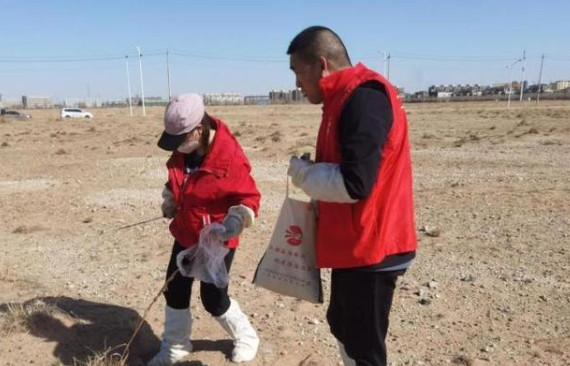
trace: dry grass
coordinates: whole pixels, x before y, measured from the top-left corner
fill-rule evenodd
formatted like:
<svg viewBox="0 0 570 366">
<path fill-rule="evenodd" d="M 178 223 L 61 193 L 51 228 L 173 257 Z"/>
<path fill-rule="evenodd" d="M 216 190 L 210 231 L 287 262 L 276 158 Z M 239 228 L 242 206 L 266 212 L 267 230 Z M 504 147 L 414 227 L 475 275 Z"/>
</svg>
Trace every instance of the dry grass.
<svg viewBox="0 0 570 366">
<path fill-rule="evenodd" d="M 35 319 L 39 316 L 52 316 L 56 314 L 64 314 L 61 310 L 54 306 L 50 305 L 39 300 L 29 304 L 23 304 L 11 303 L 6 305 L 5 309 L 0 309 L 0 330 L 7 335 L 14 332 L 29 332 L 33 326 Z"/>
<path fill-rule="evenodd" d="M 107 350 L 100 352 L 95 353 L 91 356 L 84 362 L 75 360 L 74 366 L 123 366 L 127 365 L 127 361 L 122 357 L 120 353 L 116 352 L 117 348 L 108 348 Z"/>
<path fill-rule="evenodd" d="M 46 303 L 40 300 L 37 300 L 31 303 L 14 303 L 8 304 L 2 309 L 0 309 L 0 331 L 6 336 L 15 333 L 29 332 L 33 330 L 34 326 L 47 317 L 63 316 L 72 319 L 69 315 L 55 306 Z M 113 348 L 108 348 L 103 351 L 95 352 L 85 361 L 74 360 L 74 366 L 123 366 L 127 365 L 127 355 L 120 352 L 119 349 L 124 347 L 124 344 Z M 59 363 L 54 364 L 59 366 Z"/>
</svg>

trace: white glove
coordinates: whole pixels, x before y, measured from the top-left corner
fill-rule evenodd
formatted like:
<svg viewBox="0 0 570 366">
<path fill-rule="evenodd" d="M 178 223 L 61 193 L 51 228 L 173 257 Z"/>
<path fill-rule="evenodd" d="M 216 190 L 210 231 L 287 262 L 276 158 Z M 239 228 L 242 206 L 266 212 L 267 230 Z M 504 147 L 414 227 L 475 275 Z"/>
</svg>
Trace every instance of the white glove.
<svg viewBox="0 0 570 366">
<path fill-rule="evenodd" d="M 176 212 L 176 208 L 177 208 L 173 193 L 172 192 L 169 188 L 165 186 L 162 192 L 162 196 L 163 200 L 161 207 L 162 213 L 163 213 L 163 217 L 171 219 L 174 218 Z"/>
<path fill-rule="evenodd" d="M 293 184 L 298 187 L 301 188 L 300 186 L 303 181 L 307 171 L 314 163 L 308 160 L 302 159 L 296 156 L 291 156 L 290 161 L 287 173 L 291 178 Z"/>
<path fill-rule="evenodd" d="M 294 185 L 301 189 L 312 199 L 325 202 L 346 203 L 354 203 L 358 201 L 350 197 L 346 188 L 339 164 L 329 163 L 313 163 L 293 156 L 290 161 L 288 171 L 288 175 L 292 177 L 292 181 Z"/>
<path fill-rule="evenodd" d="M 244 229 L 253 225 L 254 219 L 254 212 L 248 207 L 240 204 L 240 205 L 230 207 L 228 213 L 222 221 L 221 226 L 216 226 L 210 230 L 211 235 L 216 235 L 218 239 L 225 242 L 240 235 Z"/>
</svg>

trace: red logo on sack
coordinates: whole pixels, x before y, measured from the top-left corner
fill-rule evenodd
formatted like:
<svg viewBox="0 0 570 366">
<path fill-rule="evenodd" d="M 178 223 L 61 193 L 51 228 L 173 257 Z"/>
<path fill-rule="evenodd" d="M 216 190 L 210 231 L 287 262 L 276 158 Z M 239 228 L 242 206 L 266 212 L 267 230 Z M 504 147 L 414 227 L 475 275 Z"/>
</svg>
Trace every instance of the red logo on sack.
<svg viewBox="0 0 570 366">
<path fill-rule="evenodd" d="M 285 237 L 288 244 L 292 245 L 293 246 L 298 246 L 302 244 L 303 235 L 302 231 L 300 227 L 295 225 L 291 225 L 286 231 Z"/>
</svg>

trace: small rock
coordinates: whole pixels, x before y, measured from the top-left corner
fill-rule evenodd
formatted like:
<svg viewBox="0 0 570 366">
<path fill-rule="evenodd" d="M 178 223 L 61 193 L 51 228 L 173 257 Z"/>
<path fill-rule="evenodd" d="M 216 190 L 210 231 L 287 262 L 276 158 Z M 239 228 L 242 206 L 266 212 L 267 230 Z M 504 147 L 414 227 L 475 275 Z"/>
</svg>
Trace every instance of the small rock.
<svg viewBox="0 0 570 366">
<path fill-rule="evenodd" d="M 491 345 L 486 346 L 482 349 L 480 350 L 486 353 L 490 353 L 494 351 L 494 345 L 491 344 Z"/>
<path fill-rule="evenodd" d="M 461 281 L 466 282 L 474 282 L 475 278 L 471 275 L 465 275 L 460 278 Z"/>
<path fill-rule="evenodd" d="M 435 226 L 424 226 L 423 230 L 427 236 L 434 237 L 439 237 L 441 234 L 441 229 Z"/>
</svg>

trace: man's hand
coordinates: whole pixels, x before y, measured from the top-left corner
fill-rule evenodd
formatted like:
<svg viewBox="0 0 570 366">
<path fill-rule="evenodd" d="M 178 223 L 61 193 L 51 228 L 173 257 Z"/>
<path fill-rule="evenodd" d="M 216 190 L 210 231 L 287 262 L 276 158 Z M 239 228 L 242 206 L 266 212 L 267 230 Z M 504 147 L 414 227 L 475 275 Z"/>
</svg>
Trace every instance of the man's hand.
<svg viewBox="0 0 570 366">
<path fill-rule="evenodd" d="M 171 219 L 174 218 L 176 211 L 176 204 L 173 193 L 172 192 L 169 188 L 165 186 L 162 192 L 162 196 L 163 200 L 161 207 L 163 217 Z"/>
<path fill-rule="evenodd" d="M 315 164 L 309 160 L 295 156 L 292 156 L 289 165 L 287 173 L 291 178 L 292 182 L 295 186 L 300 187 L 307 173 L 308 168 Z"/>
<path fill-rule="evenodd" d="M 295 156 L 292 156 L 287 174 L 292 177 L 292 181 L 294 185 L 304 191 L 311 199 L 325 202 L 346 203 L 355 203 L 358 199 L 354 199 L 348 194 L 340 168 L 340 164 L 322 162 L 318 163 L 303 160 Z"/>
</svg>

